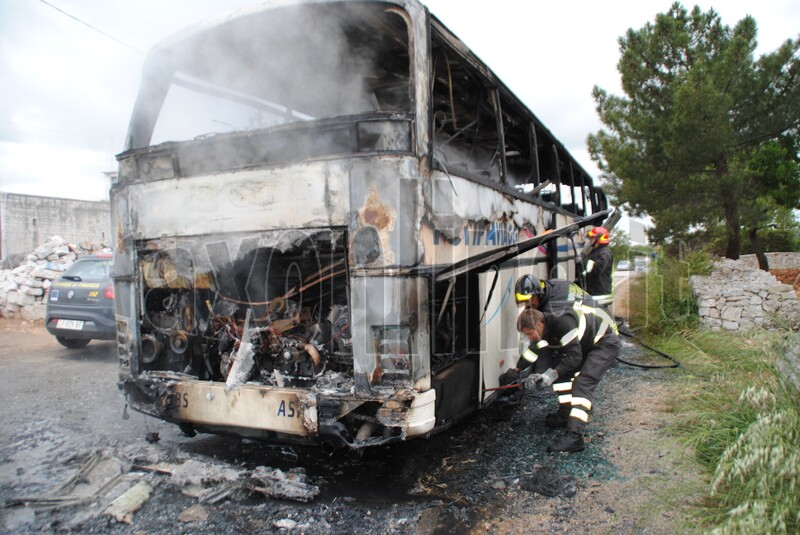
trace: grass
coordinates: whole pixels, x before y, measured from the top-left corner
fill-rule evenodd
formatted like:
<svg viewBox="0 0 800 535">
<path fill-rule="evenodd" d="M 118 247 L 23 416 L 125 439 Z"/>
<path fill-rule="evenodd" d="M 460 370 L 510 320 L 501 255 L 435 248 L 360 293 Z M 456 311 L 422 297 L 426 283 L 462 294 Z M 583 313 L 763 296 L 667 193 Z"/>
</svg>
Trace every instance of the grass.
<svg viewBox="0 0 800 535">
<path fill-rule="evenodd" d="M 710 266 L 708 259 L 705 255 L 694 253 L 681 259 L 661 258 L 654 264 L 644 277 L 633 279 L 628 306 L 632 313 L 629 327 L 640 335 L 662 337 L 677 333 L 687 329 L 694 329 L 698 326 L 697 305 L 691 290 L 689 279 L 690 275 L 703 275 L 708 273 Z"/>
<path fill-rule="evenodd" d="M 680 280 L 687 265 L 678 263 L 647 276 L 643 283 L 648 291 L 635 291 L 630 307 L 634 316 L 631 324 L 648 343 L 678 358 L 683 364 L 673 386 L 670 409 L 676 416 L 674 424 L 668 431 L 690 447 L 709 482 L 701 505 L 696 508 L 698 530 L 715 534 L 800 533 L 800 393 L 776 368 L 777 361 L 800 346 L 800 336 L 789 332 L 754 331 L 746 334 L 700 331 Z"/>
</svg>

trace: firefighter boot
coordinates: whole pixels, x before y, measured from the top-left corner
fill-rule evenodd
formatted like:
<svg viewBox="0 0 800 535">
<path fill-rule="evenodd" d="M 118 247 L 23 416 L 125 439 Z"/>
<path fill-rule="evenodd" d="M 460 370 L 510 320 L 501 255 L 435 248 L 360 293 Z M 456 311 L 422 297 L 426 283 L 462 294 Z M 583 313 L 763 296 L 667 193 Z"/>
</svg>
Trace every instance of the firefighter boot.
<svg viewBox="0 0 800 535">
<path fill-rule="evenodd" d="M 571 404 L 560 404 L 557 412 L 547 414 L 545 418 L 545 425 L 550 428 L 563 428 L 567 426 L 568 419 L 571 408 Z"/>
<path fill-rule="evenodd" d="M 584 450 L 584 441 L 582 433 L 577 432 L 573 430 L 567 430 L 565 434 L 560 437 L 557 441 L 548 446 L 547 450 L 549 453 L 566 452 L 572 453 L 573 452 L 578 452 Z"/>
</svg>

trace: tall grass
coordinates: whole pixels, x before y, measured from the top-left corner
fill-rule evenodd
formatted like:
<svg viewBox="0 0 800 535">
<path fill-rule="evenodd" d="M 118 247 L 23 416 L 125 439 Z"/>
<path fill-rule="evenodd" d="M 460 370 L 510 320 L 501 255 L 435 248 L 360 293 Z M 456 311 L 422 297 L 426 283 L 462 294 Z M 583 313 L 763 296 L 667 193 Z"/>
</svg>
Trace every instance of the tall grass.
<svg viewBox="0 0 800 535">
<path fill-rule="evenodd" d="M 747 337 L 726 333 L 694 332 L 682 338 L 687 347 L 684 364 L 688 371 L 678 383 L 673 406 L 678 418 L 674 431 L 693 447 L 696 457 L 711 479 L 705 506 L 698 516 L 709 521 L 709 532 L 716 534 L 743 533 L 800 533 L 800 407 L 797 402 L 799 392 L 783 380 L 774 368 L 775 358 L 784 351 L 781 335 L 759 332 Z M 793 335 L 790 343 L 800 343 Z"/>
<path fill-rule="evenodd" d="M 663 337 L 696 327 L 698 323 L 697 305 L 692 293 L 689 279 L 690 275 L 706 275 L 710 270 L 710 258 L 702 253 L 691 253 L 678 258 L 667 257 L 661 258 L 651 266 L 645 277 L 634 278 L 631 283 L 628 306 L 630 313 L 630 327 L 640 335 Z"/>
<path fill-rule="evenodd" d="M 660 271 L 649 274 L 643 285 L 648 293 L 630 305 L 634 315 L 631 324 L 647 337 L 650 343 L 679 358 L 683 364 L 679 378 L 675 381 L 671 409 L 676 414 L 675 425 L 669 430 L 690 446 L 709 480 L 708 491 L 697 513 L 702 531 L 716 534 L 800 533 L 800 392 L 775 369 L 776 359 L 787 353 L 787 344 L 800 345 L 800 335 L 755 331 L 745 334 L 702 331 L 696 329 L 690 302 L 680 286 L 680 280 L 688 270 L 686 262 L 665 261 Z"/>
</svg>

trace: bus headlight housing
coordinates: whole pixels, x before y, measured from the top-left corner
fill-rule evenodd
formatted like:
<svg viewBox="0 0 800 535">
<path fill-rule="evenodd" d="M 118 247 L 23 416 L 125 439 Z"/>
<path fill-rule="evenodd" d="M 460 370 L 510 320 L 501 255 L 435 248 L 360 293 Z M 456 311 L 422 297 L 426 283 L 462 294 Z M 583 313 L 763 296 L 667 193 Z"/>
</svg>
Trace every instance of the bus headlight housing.
<svg viewBox="0 0 800 535">
<path fill-rule="evenodd" d="M 373 374 L 373 383 L 382 382 L 407 382 L 411 379 L 412 345 L 412 335 L 410 326 L 396 325 L 390 325 L 376 326 L 372 325 L 372 331 L 376 365 Z"/>
</svg>

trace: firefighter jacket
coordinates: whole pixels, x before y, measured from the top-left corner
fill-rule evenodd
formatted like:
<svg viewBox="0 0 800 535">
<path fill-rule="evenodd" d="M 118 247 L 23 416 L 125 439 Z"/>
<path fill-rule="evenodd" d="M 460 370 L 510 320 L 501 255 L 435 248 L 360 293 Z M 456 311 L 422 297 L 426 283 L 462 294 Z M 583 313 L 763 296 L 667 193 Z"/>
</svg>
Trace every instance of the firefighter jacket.
<svg viewBox="0 0 800 535">
<path fill-rule="evenodd" d="M 597 300 L 600 304 L 605 305 L 609 304 L 613 301 L 612 270 L 613 259 L 610 251 L 607 246 L 602 246 L 592 250 L 588 256 L 585 265 L 585 290 Z"/>
<path fill-rule="evenodd" d="M 618 332 L 616 324 L 607 312 L 598 307 L 593 307 L 580 303 L 575 303 L 573 307 L 558 313 L 552 313 L 544 312 L 546 328 L 544 338 L 531 346 L 524 356 L 530 361 L 534 354 L 549 350 L 554 351 L 557 355 L 554 367 L 561 378 L 580 367 L 587 354 L 599 343 L 607 338 L 614 338 L 616 342 Z"/>
<path fill-rule="evenodd" d="M 544 294 L 540 297 L 538 309 L 544 313 L 558 313 L 572 308 L 575 303 L 582 302 L 590 306 L 595 306 L 596 302 L 587 293 L 577 285 L 566 280 L 551 279 L 544 281 Z"/>
<path fill-rule="evenodd" d="M 572 309 L 577 304 L 582 304 L 591 307 L 596 307 L 597 303 L 582 289 L 577 285 L 566 280 L 552 279 L 544 281 L 544 294 L 540 296 L 538 309 L 544 313 L 559 314 Z M 552 351 L 548 349 L 537 349 L 529 346 L 526 350 L 521 348 L 521 354 L 516 364 L 517 369 L 524 369 L 541 358 L 539 367 L 546 366 L 552 361 Z"/>
</svg>

